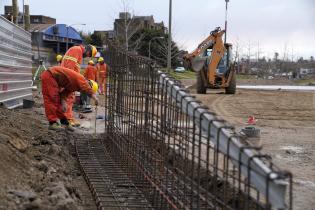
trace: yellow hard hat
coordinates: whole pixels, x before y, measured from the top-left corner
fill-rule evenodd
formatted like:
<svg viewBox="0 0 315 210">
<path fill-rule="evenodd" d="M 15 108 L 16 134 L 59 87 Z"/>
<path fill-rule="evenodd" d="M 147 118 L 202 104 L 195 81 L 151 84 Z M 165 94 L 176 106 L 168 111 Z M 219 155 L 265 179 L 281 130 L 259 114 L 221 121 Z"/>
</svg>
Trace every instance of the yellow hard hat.
<svg viewBox="0 0 315 210">
<path fill-rule="evenodd" d="M 59 55 L 56 56 L 57 63 L 58 62 L 60 62 L 63 58 L 63 56 L 59 54 Z"/>
<path fill-rule="evenodd" d="M 99 57 L 97 61 L 100 62 L 104 62 L 104 58 L 103 57 Z"/>
<path fill-rule="evenodd" d="M 104 62 L 104 58 L 103 57 L 99 57 L 98 62 Z"/>
<path fill-rule="evenodd" d="M 94 61 L 93 60 L 89 60 L 88 64 L 93 65 L 94 65 Z"/>
<path fill-rule="evenodd" d="M 95 81 L 91 80 L 89 80 L 89 84 L 91 87 L 94 93 L 96 93 L 98 90 L 98 85 Z"/>
<path fill-rule="evenodd" d="M 95 57 L 96 53 L 97 55 L 97 50 L 95 46 L 91 45 L 90 44 L 91 50 L 91 56 L 92 58 Z"/>
</svg>

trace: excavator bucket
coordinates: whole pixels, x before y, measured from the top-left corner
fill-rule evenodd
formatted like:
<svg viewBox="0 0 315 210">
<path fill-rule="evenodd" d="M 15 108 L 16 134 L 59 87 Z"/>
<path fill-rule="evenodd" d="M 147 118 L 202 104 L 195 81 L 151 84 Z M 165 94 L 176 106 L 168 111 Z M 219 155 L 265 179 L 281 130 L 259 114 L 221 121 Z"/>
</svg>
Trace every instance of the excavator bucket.
<svg viewBox="0 0 315 210">
<path fill-rule="evenodd" d="M 203 57 L 199 57 L 200 56 L 196 57 L 196 58 L 192 60 L 192 67 L 193 71 L 198 72 L 202 70 L 205 65 L 206 61 L 207 61 L 207 57 L 201 56 Z"/>
</svg>

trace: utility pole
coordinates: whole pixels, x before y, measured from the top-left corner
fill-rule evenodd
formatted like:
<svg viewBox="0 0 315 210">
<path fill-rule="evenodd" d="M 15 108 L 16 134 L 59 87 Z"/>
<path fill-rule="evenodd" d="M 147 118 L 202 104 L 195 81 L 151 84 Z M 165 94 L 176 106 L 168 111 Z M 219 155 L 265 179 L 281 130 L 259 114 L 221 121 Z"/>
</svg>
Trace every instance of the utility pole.
<svg viewBox="0 0 315 210">
<path fill-rule="evenodd" d="M 228 4 L 229 0 L 225 0 L 226 4 L 225 17 L 225 34 L 224 43 L 226 43 L 227 39 L 227 23 L 228 9 Z"/>
<path fill-rule="evenodd" d="M 30 14 L 29 5 L 24 5 L 24 9 L 25 7 L 24 12 L 25 12 L 24 17 L 25 30 L 28 31 L 30 30 Z"/>
<path fill-rule="evenodd" d="M 13 22 L 16 24 L 18 24 L 18 1 L 16 0 L 12 0 L 12 8 L 13 18 Z"/>
<path fill-rule="evenodd" d="M 22 10 L 23 14 L 22 16 L 23 26 L 24 30 L 25 28 L 25 4 L 24 0 L 22 1 L 23 7 L 22 8 L 23 12 Z"/>
<path fill-rule="evenodd" d="M 167 69 L 170 73 L 171 67 L 171 51 L 172 35 L 172 29 L 171 31 L 172 23 L 172 0 L 170 0 L 169 3 L 169 25 L 168 42 L 168 48 L 167 65 Z"/>
</svg>

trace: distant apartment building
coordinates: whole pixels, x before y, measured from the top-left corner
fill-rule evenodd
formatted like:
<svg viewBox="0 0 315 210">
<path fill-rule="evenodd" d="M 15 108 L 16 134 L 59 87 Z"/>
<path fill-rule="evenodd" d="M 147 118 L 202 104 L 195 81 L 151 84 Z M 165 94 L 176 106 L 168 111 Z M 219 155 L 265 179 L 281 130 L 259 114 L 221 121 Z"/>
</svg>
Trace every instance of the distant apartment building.
<svg viewBox="0 0 315 210">
<path fill-rule="evenodd" d="M 35 27 L 31 25 L 46 24 L 44 25 L 48 26 L 56 24 L 56 20 L 57 19 L 42 15 L 30 15 L 30 20 L 31 28 L 33 28 Z M 5 6 L 4 9 L 4 17 L 10 20 L 12 15 L 12 6 Z M 19 25 L 23 25 L 23 13 L 19 12 L 18 17 L 18 23 Z"/>
<path fill-rule="evenodd" d="M 115 19 L 114 25 L 114 29 L 115 35 L 118 39 L 123 40 L 125 39 L 126 31 L 127 29 L 127 33 L 129 37 L 136 33 L 138 31 L 142 29 L 146 29 L 159 30 L 164 32 L 162 33 L 167 33 L 167 28 L 165 27 L 163 22 L 157 23 L 155 21 L 152 15 L 150 16 L 131 16 L 131 14 L 127 12 L 121 12 L 118 19 Z"/>
<path fill-rule="evenodd" d="M 47 17 L 49 16 L 37 15 L 30 15 L 30 23 L 33 24 L 56 24 L 56 20 L 55 18 Z"/>
</svg>

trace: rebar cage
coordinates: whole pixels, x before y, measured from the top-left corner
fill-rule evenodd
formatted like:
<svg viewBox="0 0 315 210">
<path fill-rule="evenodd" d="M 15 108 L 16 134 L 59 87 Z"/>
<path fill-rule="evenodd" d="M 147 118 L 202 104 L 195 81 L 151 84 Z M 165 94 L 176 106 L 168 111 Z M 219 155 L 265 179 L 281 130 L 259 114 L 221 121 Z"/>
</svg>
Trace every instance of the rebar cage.
<svg viewBox="0 0 315 210">
<path fill-rule="evenodd" d="M 292 209 L 292 175 L 288 172 L 282 171 L 273 165 L 270 157 L 261 153 L 261 148 L 252 145 L 240 139 L 232 127 L 197 100 L 177 81 L 156 68 L 150 60 L 137 56 L 129 55 L 110 46 L 106 56 L 110 69 L 108 73 L 108 88 L 105 105 L 107 117 L 104 144 L 114 161 L 121 166 L 138 190 L 142 192 L 152 209 Z"/>
</svg>

